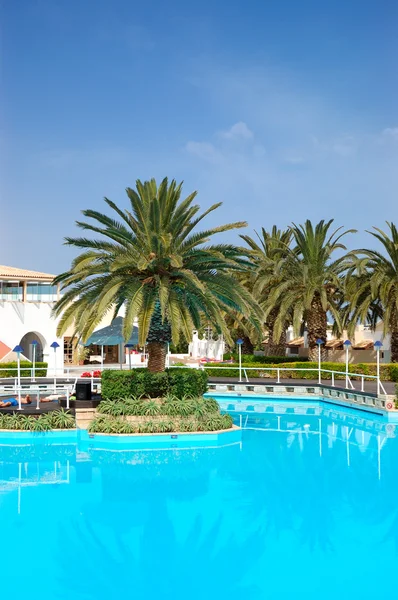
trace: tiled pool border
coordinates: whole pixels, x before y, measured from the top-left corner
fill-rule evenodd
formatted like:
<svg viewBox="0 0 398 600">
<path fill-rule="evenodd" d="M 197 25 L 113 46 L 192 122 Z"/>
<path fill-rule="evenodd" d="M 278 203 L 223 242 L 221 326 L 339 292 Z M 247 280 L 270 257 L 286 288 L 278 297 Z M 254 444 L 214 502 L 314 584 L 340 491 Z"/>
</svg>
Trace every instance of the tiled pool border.
<svg viewBox="0 0 398 600">
<path fill-rule="evenodd" d="M 155 447 L 159 448 L 192 447 L 214 447 L 228 445 L 241 441 L 242 432 L 239 427 L 234 426 L 232 430 L 198 433 L 178 433 L 126 435 L 91 434 L 86 430 L 58 430 L 43 432 L 15 431 L 0 430 L 0 445 L 25 445 L 40 441 L 58 444 L 78 443 L 89 449 L 134 449 Z"/>
<path fill-rule="evenodd" d="M 214 396 L 250 398 L 260 400 L 272 400 L 273 398 L 305 401 L 318 400 L 324 404 L 346 407 L 382 416 L 389 422 L 398 422 L 398 411 L 394 409 L 394 398 L 353 390 L 348 390 L 319 384 L 304 386 L 281 384 L 264 385 L 258 384 L 232 384 L 210 383 L 208 387 L 207 397 Z"/>
</svg>

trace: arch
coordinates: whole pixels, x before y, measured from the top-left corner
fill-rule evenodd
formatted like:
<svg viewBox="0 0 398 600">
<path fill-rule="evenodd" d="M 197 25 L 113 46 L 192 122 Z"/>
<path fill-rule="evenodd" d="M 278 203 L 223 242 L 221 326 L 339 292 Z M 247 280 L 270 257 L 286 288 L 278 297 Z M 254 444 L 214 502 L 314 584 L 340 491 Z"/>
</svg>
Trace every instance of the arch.
<svg viewBox="0 0 398 600">
<path fill-rule="evenodd" d="M 32 342 L 37 341 L 38 343 L 36 347 L 35 358 L 35 362 L 42 362 L 44 349 L 46 345 L 46 341 L 44 337 L 39 333 L 35 331 L 31 331 L 26 333 L 21 339 L 19 343 L 24 350 L 23 354 L 28 360 L 33 361 L 33 347 Z"/>
</svg>

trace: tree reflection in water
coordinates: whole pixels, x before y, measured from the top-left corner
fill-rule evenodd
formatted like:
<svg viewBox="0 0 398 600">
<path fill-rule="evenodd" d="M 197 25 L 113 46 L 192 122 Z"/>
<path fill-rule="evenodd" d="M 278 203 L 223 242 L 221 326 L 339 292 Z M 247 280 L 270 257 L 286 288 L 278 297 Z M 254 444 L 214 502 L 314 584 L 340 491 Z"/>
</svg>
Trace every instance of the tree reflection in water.
<svg viewBox="0 0 398 600">
<path fill-rule="evenodd" d="M 117 597 L 120 593 L 127 598 L 181 598 L 202 599 L 206 597 L 258 600 L 262 597 L 260 590 L 251 584 L 250 572 L 263 552 L 264 537 L 259 529 L 244 531 L 237 521 L 235 530 L 217 502 L 213 505 L 221 462 L 236 459 L 236 448 L 226 449 L 209 452 L 199 451 L 200 459 L 196 461 L 190 452 L 174 465 L 172 453 L 163 453 L 163 461 L 154 461 L 153 452 L 148 462 L 141 459 L 141 464 L 129 464 L 120 457 L 116 464 L 101 464 L 103 499 L 98 505 L 86 505 L 80 518 L 63 524 L 59 534 L 64 551 L 63 562 L 74 565 L 74 578 L 61 568 L 60 585 L 65 591 L 63 598 L 92 599 Z M 94 464 L 98 463 L 98 457 L 94 457 Z"/>
</svg>

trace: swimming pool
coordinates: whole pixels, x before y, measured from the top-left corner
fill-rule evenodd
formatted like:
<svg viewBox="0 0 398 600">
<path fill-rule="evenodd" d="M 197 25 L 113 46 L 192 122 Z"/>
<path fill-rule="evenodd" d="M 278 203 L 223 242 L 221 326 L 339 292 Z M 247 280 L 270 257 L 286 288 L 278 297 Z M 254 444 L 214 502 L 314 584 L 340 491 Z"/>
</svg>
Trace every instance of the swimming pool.
<svg viewBox="0 0 398 600">
<path fill-rule="evenodd" d="M 46 443 L 43 437 L 27 446 L 0 439 L 0 548 L 3 559 L 2 597 L 22 598 L 96 600 L 119 598 L 152 599 L 293 599 L 368 599 L 394 597 L 396 585 L 393 581 L 398 544 L 398 443 L 396 427 L 372 415 L 325 406 L 320 403 L 274 401 L 235 414 L 235 420 L 243 425 L 242 441 L 222 447 L 117 451 L 91 449 L 74 443 Z"/>
</svg>

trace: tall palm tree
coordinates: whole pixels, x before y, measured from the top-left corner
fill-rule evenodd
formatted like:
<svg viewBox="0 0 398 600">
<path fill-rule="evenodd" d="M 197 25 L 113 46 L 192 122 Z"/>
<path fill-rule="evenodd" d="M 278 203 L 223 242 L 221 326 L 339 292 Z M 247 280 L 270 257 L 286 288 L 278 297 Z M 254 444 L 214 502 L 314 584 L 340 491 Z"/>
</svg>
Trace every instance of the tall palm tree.
<svg viewBox="0 0 398 600">
<path fill-rule="evenodd" d="M 288 256 L 292 235 L 291 230 L 279 230 L 275 224 L 269 233 L 263 227 L 260 234 L 256 232 L 257 240 L 252 239 L 250 236 L 242 235 L 242 239 L 246 242 L 250 249 L 251 255 L 256 267 L 256 275 L 253 287 L 254 294 L 259 304 L 264 310 L 264 315 L 265 325 L 268 331 L 268 343 L 266 347 L 266 354 L 270 356 L 284 356 L 286 351 L 286 329 L 289 321 L 286 321 L 285 326 L 281 328 L 280 334 L 276 340 L 274 333 L 275 323 L 279 313 L 279 308 L 278 303 L 271 307 L 267 305 L 267 299 L 271 289 L 279 282 L 280 270 L 276 267 Z"/>
<path fill-rule="evenodd" d="M 387 222 L 389 233 L 375 227 L 369 233 L 381 243 L 384 253 L 375 250 L 363 249 L 358 250 L 359 258 L 351 272 L 348 285 L 349 307 L 351 311 L 350 325 L 352 329 L 358 321 L 370 323 L 374 328 L 378 319 L 383 318 L 383 334 L 391 333 L 391 362 L 398 362 L 398 230 L 394 223 Z"/>
<path fill-rule="evenodd" d="M 249 318 L 240 311 L 230 311 L 225 314 L 225 320 L 234 342 L 241 338 L 242 342 L 241 349 L 242 354 L 251 355 L 253 354 L 255 345 L 261 343 L 263 336 L 262 330 L 254 325 L 252 319 Z M 254 265 L 254 269 L 243 272 L 236 275 L 240 282 L 246 289 L 249 293 L 253 295 L 254 284 L 257 276 L 255 261 L 253 261 Z"/>
<path fill-rule="evenodd" d="M 270 290 L 265 301 L 268 313 L 277 307 L 278 311 L 274 327 L 274 337 L 279 339 L 290 317 L 297 332 L 304 319 L 308 332 L 309 354 L 310 360 L 316 360 L 318 351 L 316 342 L 320 338 L 325 345 L 327 332 L 327 312 L 331 314 L 338 330 L 342 331 L 341 296 L 345 286 L 344 275 L 352 264 L 351 254 L 344 254 L 338 258 L 333 258 L 337 250 L 347 250 L 341 240 L 344 236 L 356 230 L 341 231 L 341 227 L 329 234 L 333 220 L 326 222 L 322 219 L 315 227 L 308 219 L 304 225 L 294 225 L 290 228 L 295 244 L 294 248 L 289 248 L 286 256 L 282 256 L 275 265 L 276 283 Z M 322 359 L 326 358 L 327 352 L 323 344 L 322 349 Z"/>
<path fill-rule="evenodd" d="M 91 239 L 84 237 L 66 238 L 66 244 L 84 250 L 72 261 L 71 269 L 55 278 L 67 291 L 55 305 L 54 314 L 61 317 L 58 328 L 59 336 L 73 323 L 77 337 L 85 342 L 105 315 L 112 310 L 115 317 L 124 304 L 125 310 L 123 333 L 126 340 L 130 337 L 135 317 L 138 318 L 140 346 L 148 343 L 149 360 L 148 367 L 150 371 L 162 371 L 165 367 L 166 345 L 168 341 L 179 342 L 181 334 L 189 341 L 193 329 L 199 329 L 202 320 L 209 321 L 229 341 L 231 337 L 223 317 L 223 311 L 235 310 L 250 317 L 254 323 L 258 323 L 259 310 L 250 294 L 233 275 L 251 268 L 251 264 L 243 249 L 231 244 L 208 244 L 215 234 L 246 226 L 245 222 L 232 223 L 196 232 L 196 226 L 222 203 L 215 204 L 199 215 L 200 206 L 193 204 L 196 192 L 182 199 L 182 185 L 165 178 L 158 187 L 154 179 L 144 182 L 137 180 L 136 189 L 126 188 L 131 207 L 124 210 L 105 197 L 105 202 L 118 217 L 113 218 L 95 210 L 84 210 L 83 214 L 92 222 L 76 222 L 81 229 L 99 234 L 99 238 Z"/>
</svg>

